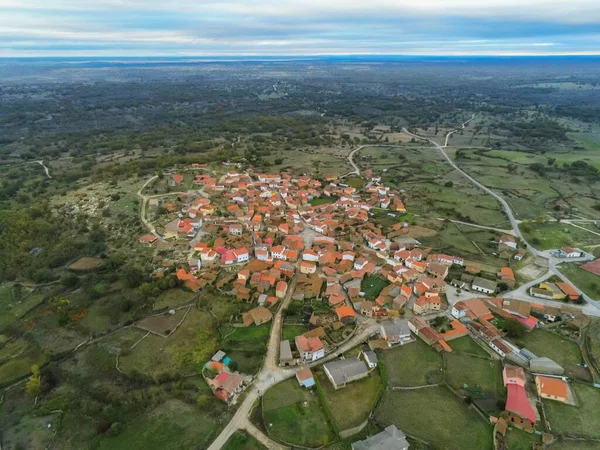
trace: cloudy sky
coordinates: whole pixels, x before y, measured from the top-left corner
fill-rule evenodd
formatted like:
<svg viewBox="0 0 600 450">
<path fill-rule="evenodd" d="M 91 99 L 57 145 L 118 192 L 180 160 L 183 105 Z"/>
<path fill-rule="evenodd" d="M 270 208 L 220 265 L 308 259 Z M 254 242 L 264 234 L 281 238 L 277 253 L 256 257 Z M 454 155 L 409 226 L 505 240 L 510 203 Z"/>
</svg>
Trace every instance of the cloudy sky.
<svg viewBox="0 0 600 450">
<path fill-rule="evenodd" d="M 182 56 L 360 54 L 484 55 L 497 54 L 600 54 L 600 0 L 385 0 L 234 0 L 214 1 L 192 0 L 0 0 L 0 56 Z"/>
</svg>

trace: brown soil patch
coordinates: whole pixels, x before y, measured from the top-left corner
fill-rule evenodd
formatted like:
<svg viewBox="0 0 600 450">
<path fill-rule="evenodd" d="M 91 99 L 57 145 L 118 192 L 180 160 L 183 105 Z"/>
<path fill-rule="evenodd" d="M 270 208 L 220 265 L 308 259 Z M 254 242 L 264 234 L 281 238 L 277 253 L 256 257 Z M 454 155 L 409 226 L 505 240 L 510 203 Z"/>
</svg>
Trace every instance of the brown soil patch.
<svg viewBox="0 0 600 450">
<path fill-rule="evenodd" d="M 436 230 L 419 226 L 409 226 L 409 231 L 407 234 L 408 236 L 416 239 L 424 237 L 432 237 L 438 234 Z"/>
<path fill-rule="evenodd" d="M 74 270 L 90 270 L 95 268 L 102 264 L 104 260 L 100 258 L 94 257 L 82 257 L 70 265 L 67 269 Z"/>
<path fill-rule="evenodd" d="M 138 328 L 158 334 L 162 335 L 166 337 L 172 332 L 186 314 L 187 308 L 183 308 L 176 311 L 173 315 L 166 313 L 146 318 L 141 320 L 135 324 Z"/>
</svg>

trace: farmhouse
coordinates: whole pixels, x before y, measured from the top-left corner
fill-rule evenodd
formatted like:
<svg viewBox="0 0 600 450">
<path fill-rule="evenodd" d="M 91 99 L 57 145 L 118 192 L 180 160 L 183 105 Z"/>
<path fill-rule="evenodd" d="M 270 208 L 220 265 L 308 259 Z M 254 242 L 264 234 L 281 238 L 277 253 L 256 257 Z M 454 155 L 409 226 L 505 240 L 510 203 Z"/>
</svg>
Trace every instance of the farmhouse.
<svg viewBox="0 0 600 450">
<path fill-rule="evenodd" d="M 557 378 L 542 376 L 536 376 L 535 381 L 538 394 L 543 398 L 562 402 L 566 402 L 569 388 L 567 383 L 564 380 Z"/>
<path fill-rule="evenodd" d="M 369 372 L 367 367 L 363 361 L 358 358 L 348 358 L 346 359 L 333 361 L 325 364 L 323 366 L 325 373 L 336 390 L 345 387 L 347 383 L 367 377 Z"/>
<path fill-rule="evenodd" d="M 300 386 L 307 388 L 311 388 L 315 385 L 315 381 L 313 375 L 309 367 L 304 367 L 296 370 L 296 378 Z"/>
<path fill-rule="evenodd" d="M 555 257 L 562 258 L 579 258 L 583 256 L 584 256 L 584 252 L 581 250 L 577 248 L 566 247 L 562 247 L 562 248 L 552 251 L 552 253 Z"/>
<path fill-rule="evenodd" d="M 491 294 L 496 292 L 497 286 L 496 282 L 479 277 L 475 277 L 472 284 L 472 288 L 473 290 L 487 294 Z"/>
<path fill-rule="evenodd" d="M 312 337 L 307 337 L 303 335 L 295 337 L 295 343 L 301 358 L 303 360 L 306 362 L 312 362 L 324 357 L 325 353 L 324 350 L 324 346 L 320 338 L 316 336 Z"/>
</svg>

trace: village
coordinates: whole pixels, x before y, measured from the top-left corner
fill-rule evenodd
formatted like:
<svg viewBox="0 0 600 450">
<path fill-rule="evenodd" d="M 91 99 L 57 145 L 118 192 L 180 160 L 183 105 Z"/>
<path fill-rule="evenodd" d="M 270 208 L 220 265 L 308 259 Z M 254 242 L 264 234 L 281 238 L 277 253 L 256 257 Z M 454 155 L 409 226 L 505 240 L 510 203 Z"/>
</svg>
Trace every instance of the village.
<svg viewBox="0 0 600 450">
<path fill-rule="evenodd" d="M 510 264 L 522 260 L 526 252 L 514 236 L 505 234 L 497 237 L 498 252 L 507 255 L 506 264 L 497 274 L 488 272 L 458 256 L 435 253 L 407 235 L 411 225 L 403 219 L 407 213 L 405 192 L 386 187 L 370 169 L 353 178 L 324 175 L 320 180 L 304 175 L 254 173 L 253 169 L 225 163 L 215 170 L 204 163 L 191 166 L 194 188 L 174 201 L 150 200 L 147 211 L 151 233 L 139 237 L 140 244 L 167 249 L 172 242 L 188 242 L 187 260 L 170 262 L 155 272 L 156 278 L 163 275 L 169 265 L 175 263 L 177 279 L 190 291 L 199 292 L 211 287 L 235 297 L 246 309 L 234 322 L 233 327 L 253 327 L 281 318 L 274 354 L 280 371 L 294 377 L 301 388 L 314 389 L 315 377 L 310 369 L 319 366 L 334 390 L 343 389 L 347 384 L 370 376 L 378 363 L 377 353 L 421 341 L 438 353 L 452 353 L 454 340 L 471 339 L 491 358 L 503 362 L 502 378 L 507 395 L 503 413 L 489 417 L 495 425 L 494 438 L 501 449 L 508 425 L 532 433 L 543 419 L 535 405 L 541 398 L 574 404 L 565 369 L 558 362 L 519 346 L 516 338 L 545 324 L 584 320 L 579 293 L 571 284 L 550 279 L 521 288 L 527 290 L 527 299 L 504 298 L 502 292 L 517 292 L 518 282 Z M 231 359 L 220 350 L 205 364 L 203 376 L 217 398 L 234 406 L 244 391 L 253 384 L 253 376 L 230 369 Z M 361 350 L 350 358 L 339 350 L 359 333 L 365 334 Z M 401 430 L 385 430 L 380 438 L 394 441 L 394 448 L 409 448 Z M 552 251 L 555 258 L 586 258 L 580 249 L 563 248 Z M 394 218 L 393 225 L 384 227 L 369 219 L 376 214 Z M 169 172 L 169 186 L 181 185 L 183 175 Z"/>
</svg>

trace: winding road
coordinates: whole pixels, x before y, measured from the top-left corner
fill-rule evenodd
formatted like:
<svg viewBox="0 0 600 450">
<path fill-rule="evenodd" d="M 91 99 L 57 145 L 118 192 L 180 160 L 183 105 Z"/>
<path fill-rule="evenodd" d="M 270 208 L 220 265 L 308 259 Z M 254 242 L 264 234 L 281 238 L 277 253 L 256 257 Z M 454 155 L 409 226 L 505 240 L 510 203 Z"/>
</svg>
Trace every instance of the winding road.
<svg viewBox="0 0 600 450">
<path fill-rule="evenodd" d="M 544 252 L 538 250 L 526 241 L 519 228 L 519 223 L 516 219 L 511 208 L 506 200 L 495 192 L 478 181 L 459 167 L 449 156 L 444 149 L 448 147 L 448 141 L 451 135 L 465 128 L 467 124 L 475 118 L 475 113 L 471 118 L 462 124 L 460 128 L 455 129 L 447 133 L 445 137 L 445 141 L 443 146 L 431 139 L 420 136 L 410 132 L 405 128 L 402 129 L 405 133 L 414 138 L 426 141 L 433 144 L 451 166 L 474 185 L 494 197 L 502 206 L 506 215 L 509 219 L 514 235 L 523 241 L 527 250 L 531 252 L 534 256 L 548 259 L 549 272 L 545 275 L 556 275 L 562 280 L 572 285 L 591 307 L 587 306 L 583 310 L 588 314 L 596 316 L 600 316 L 600 302 L 594 300 L 582 291 L 562 273 L 561 273 L 557 266 L 566 260 L 556 258 Z M 514 295 L 531 302 L 546 303 L 541 299 L 535 299 L 523 294 L 522 288 L 503 294 L 506 296 Z M 541 280 L 534 280 L 539 283 Z"/>
<path fill-rule="evenodd" d="M 49 172 L 49 168 L 44 164 L 42 160 L 32 161 L 41 165 L 44 169 L 47 177 L 50 179 L 52 178 Z"/>
</svg>

